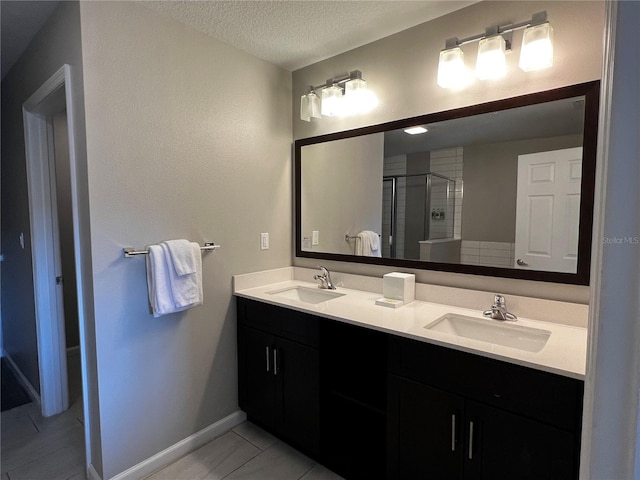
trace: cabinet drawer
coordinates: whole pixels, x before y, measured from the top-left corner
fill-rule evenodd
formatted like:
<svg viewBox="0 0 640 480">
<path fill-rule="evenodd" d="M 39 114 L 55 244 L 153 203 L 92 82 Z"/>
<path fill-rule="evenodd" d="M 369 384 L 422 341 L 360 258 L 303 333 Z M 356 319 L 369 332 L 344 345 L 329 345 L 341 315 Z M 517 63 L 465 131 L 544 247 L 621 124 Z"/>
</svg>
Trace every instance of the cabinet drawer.
<svg viewBox="0 0 640 480">
<path fill-rule="evenodd" d="M 319 341 L 319 317 L 260 302 L 237 297 L 238 323 L 246 325 L 304 344 L 317 348 Z"/>
<path fill-rule="evenodd" d="M 390 341 L 390 372 L 491 405 L 572 431 L 580 431 L 582 411 L 583 382 L 578 380 L 451 349 L 413 340 L 395 337 Z"/>
</svg>

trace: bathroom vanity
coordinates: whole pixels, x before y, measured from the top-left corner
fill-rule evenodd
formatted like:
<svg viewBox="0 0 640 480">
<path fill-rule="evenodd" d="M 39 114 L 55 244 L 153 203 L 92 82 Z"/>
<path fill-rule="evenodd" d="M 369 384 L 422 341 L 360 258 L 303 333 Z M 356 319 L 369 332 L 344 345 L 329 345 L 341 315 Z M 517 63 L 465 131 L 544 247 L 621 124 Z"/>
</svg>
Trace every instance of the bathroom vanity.
<svg viewBox="0 0 640 480">
<path fill-rule="evenodd" d="M 380 293 L 342 288 L 334 292 L 318 290 L 313 283 L 290 280 L 247 287 L 236 282 L 238 322 L 239 388 L 240 406 L 251 420 L 317 460 L 347 479 L 373 478 L 405 479 L 424 478 L 470 479 L 569 479 L 578 477 L 584 369 L 586 354 L 586 329 L 520 318 L 514 325 L 526 331 L 549 332 L 541 346 L 504 345 L 427 328 L 446 314 L 492 323 L 479 311 L 417 300 L 396 310 L 374 305 Z"/>
</svg>

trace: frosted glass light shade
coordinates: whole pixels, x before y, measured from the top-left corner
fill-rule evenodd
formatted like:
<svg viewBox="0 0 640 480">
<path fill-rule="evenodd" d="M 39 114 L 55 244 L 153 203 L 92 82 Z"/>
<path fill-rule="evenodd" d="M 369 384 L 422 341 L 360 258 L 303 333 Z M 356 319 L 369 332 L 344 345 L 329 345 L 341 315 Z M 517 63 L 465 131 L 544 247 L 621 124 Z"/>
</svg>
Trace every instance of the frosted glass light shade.
<svg viewBox="0 0 640 480">
<path fill-rule="evenodd" d="M 322 97 L 321 114 L 324 116 L 337 116 L 343 114 L 343 100 L 342 89 L 337 85 L 333 85 L 322 90 Z"/>
<path fill-rule="evenodd" d="M 504 39 L 501 35 L 496 35 L 491 37 L 485 38 L 480 41 L 478 47 L 478 54 L 476 68 L 476 74 L 478 78 L 482 80 L 491 79 L 496 79 L 504 77 L 506 73 L 506 59 L 505 57 L 506 43 Z"/>
<path fill-rule="evenodd" d="M 538 25 L 526 28 L 523 34 L 523 40 L 519 65 L 521 69 L 527 72 L 547 68 L 553 66 L 553 29 L 549 23 L 545 23 Z"/>
<path fill-rule="evenodd" d="M 370 111 L 378 105 L 378 100 L 376 96 L 367 86 L 367 82 L 361 79 L 357 78 L 347 81 L 345 84 L 344 104 L 345 115 L 371 112 Z"/>
<path fill-rule="evenodd" d="M 458 89 L 465 87 L 470 82 L 469 73 L 464 64 L 464 54 L 460 46 L 443 50 L 440 53 L 437 80 L 437 84 L 443 88 Z"/>
<path fill-rule="evenodd" d="M 306 121 L 311 121 L 311 118 L 321 118 L 320 98 L 316 94 L 315 92 L 311 92 L 301 97 L 300 110 L 300 116 L 301 120 Z"/>
</svg>

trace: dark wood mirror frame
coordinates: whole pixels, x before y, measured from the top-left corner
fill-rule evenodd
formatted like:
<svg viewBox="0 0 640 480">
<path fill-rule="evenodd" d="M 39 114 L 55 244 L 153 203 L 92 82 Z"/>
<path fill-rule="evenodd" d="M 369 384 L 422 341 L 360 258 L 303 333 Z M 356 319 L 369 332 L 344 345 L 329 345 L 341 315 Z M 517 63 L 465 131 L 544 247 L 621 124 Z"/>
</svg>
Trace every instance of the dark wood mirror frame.
<svg viewBox="0 0 640 480">
<path fill-rule="evenodd" d="M 449 272 L 580 285 L 589 285 L 592 238 L 593 215 L 600 81 L 593 81 L 571 86 L 430 114 L 329 134 L 297 140 L 294 145 L 295 161 L 295 189 L 296 257 L 392 266 L 396 267 Z M 303 146 L 410 127 L 419 124 L 427 124 L 564 99 L 577 96 L 585 96 L 585 113 L 583 139 L 583 153 L 577 269 L 576 273 L 565 273 L 527 270 L 413 260 L 373 257 L 318 252 L 302 251 L 301 222 L 301 150 Z"/>
</svg>

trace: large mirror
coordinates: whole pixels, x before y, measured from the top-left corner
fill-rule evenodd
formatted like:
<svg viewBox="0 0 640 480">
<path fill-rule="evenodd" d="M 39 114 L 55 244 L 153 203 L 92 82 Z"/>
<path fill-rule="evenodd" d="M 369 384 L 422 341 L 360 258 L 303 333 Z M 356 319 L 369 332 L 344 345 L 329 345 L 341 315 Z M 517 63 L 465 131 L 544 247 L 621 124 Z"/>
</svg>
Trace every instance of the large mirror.
<svg viewBox="0 0 640 480">
<path fill-rule="evenodd" d="M 296 256 L 588 285 L 589 274 L 597 127 L 599 81 L 343 132 L 300 140 L 295 142 L 296 190 Z"/>
</svg>

